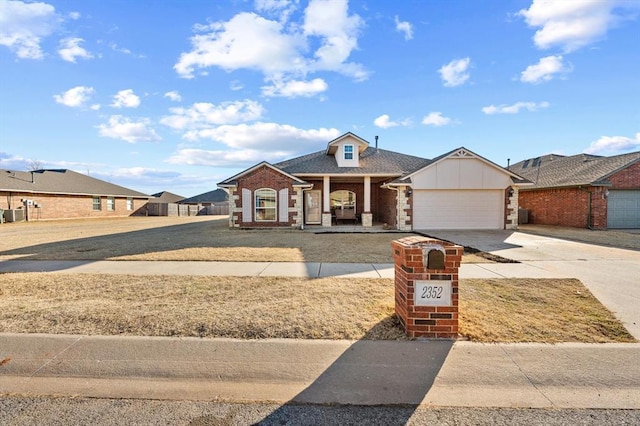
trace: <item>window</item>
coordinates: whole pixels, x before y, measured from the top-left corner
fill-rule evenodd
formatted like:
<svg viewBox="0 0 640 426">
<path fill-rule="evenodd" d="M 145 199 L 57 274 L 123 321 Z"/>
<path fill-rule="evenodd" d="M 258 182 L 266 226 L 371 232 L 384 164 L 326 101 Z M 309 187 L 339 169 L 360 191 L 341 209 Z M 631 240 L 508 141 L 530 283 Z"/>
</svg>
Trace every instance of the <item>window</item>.
<svg viewBox="0 0 640 426">
<path fill-rule="evenodd" d="M 126 203 L 126 209 L 129 211 L 133 210 L 133 199 L 131 198 L 127 198 Z"/>
<path fill-rule="evenodd" d="M 354 146 L 352 145 L 344 145 L 344 159 L 347 160 L 352 160 L 353 158 L 353 154 Z"/>
<path fill-rule="evenodd" d="M 107 211 L 114 211 L 115 209 L 115 201 L 114 197 L 107 197 L 107 203 L 106 205 Z"/>
<path fill-rule="evenodd" d="M 93 199 L 93 210 L 96 211 L 100 211 L 101 209 L 101 198 L 98 196 L 94 196 Z"/>
<path fill-rule="evenodd" d="M 356 197 L 354 192 L 345 190 L 339 190 L 330 193 L 330 204 L 332 209 L 356 209 Z"/>
<path fill-rule="evenodd" d="M 277 205 L 276 200 L 276 191 L 272 189 L 260 189 L 255 191 L 255 217 L 256 221 L 276 221 L 276 209 Z"/>
</svg>

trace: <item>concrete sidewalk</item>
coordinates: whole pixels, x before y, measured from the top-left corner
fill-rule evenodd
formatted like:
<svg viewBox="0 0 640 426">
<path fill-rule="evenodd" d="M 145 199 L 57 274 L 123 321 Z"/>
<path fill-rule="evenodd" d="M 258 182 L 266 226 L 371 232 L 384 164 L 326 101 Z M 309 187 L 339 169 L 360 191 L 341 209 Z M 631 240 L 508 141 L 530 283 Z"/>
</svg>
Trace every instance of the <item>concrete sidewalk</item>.
<svg viewBox="0 0 640 426">
<path fill-rule="evenodd" d="M 394 278 L 394 264 L 348 263 L 265 262 L 228 262 L 206 261 L 41 261 L 9 260 L 0 262 L 0 272 L 39 272 L 123 274 L 144 275 L 150 274 L 161 275 L 201 275 L 224 276 L 279 276 L 317 278 L 328 277 L 355 278 Z M 533 262 L 519 263 L 494 263 L 462 264 L 459 271 L 459 278 L 563 278 L 568 276 L 558 272 L 552 272 L 544 268 L 545 262 Z"/>
<path fill-rule="evenodd" d="M 352 404 L 367 405 L 407 404 L 428 406 L 640 409 L 640 344 L 557 344 L 483 344 L 447 341 L 343 341 L 275 339 L 250 341 L 218 339 L 0 334 L 0 393 L 77 396 L 103 398 L 129 398 L 222 401 L 234 402 L 269 401 L 280 403 Z"/>
</svg>

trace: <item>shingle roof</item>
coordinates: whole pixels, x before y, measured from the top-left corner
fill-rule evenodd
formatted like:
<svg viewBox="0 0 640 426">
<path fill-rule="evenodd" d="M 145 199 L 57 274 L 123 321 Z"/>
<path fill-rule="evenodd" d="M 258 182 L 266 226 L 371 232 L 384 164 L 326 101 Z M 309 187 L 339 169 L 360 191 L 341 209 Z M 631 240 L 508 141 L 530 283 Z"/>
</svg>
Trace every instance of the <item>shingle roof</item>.
<svg viewBox="0 0 640 426">
<path fill-rule="evenodd" d="M 563 156 L 555 154 L 551 154 L 519 162 L 510 166 L 509 170 L 535 183 L 525 189 L 563 187 L 585 185 L 608 185 L 607 179 L 610 175 L 635 163 L 640 161 L 640 151 L 631 153 L 608 157 L 585 154 L 580 154 L 572 156 Z"/>
<path fill-rule="evenodd" d="M 333 155 L 327 155 L 325 150 L 313 153 L 274 164 L 278 168 L 292 175 L 323 174 L 345 174 L 354 175 L 375 174 L 402 175 L 420 168 L 430 163 L 430 160 L 422 158 L 376 148 L 369 147 L 360 154 L 360 167 L 339 167 Z"/>
<path fill-rule="evenodd" d="M 149 195 L 107 182 L 82 174 L 65 169 L 51 170 L 39 170 L 31 172 L 23 172 L 0 169 L 0 191 L 55 194 L 109 196 L 120 196 L 142 198 L 151 198 Z"/>
<path fill-rule="evenodd" d="M 184 196 L 177 195 L 167 191 L 163 191 L 152 195 L 155 198 L 149 201 L 156 203 L 177 203 L 182 200 L 184 200 Z"/>
<path fill-rule="evenodd" d="M 211 191 L 188 198 L 181 200 L 179 203 L 183 204 L 188 203 L 217 202 L 228 201 L 228 194 L 225 190 L 221 189 L 217 189 L 212 191 Z"/>
</svg>

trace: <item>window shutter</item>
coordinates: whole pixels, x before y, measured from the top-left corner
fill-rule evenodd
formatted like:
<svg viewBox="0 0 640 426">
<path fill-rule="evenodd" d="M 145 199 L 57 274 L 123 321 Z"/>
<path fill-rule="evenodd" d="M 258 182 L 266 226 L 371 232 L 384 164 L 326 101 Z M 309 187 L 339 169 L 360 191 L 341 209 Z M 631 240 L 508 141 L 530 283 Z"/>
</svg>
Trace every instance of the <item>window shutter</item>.
<svg viewBox="0 0 640 426">
<path fill-rule="evenodd" d="M 289 222 L 288 213 L 288 205 L 289 193 L 288 188 L 284 188 L 279 191 L 279 218 L 280 222 Z"/>
<path fill-rule="evenodd" d="M 252 197 L 250 189 L 242 188 L 242 222 L 252 222 Z"/>
</svg>

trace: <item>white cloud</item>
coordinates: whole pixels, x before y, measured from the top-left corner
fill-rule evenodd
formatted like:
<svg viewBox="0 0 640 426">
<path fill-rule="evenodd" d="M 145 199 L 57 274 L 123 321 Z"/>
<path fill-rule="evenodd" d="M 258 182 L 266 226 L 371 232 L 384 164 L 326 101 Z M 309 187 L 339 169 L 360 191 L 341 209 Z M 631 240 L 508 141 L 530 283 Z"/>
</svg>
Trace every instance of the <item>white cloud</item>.
<svg viewBox="0 0 640 426">
<path fill-rule="evenodd" d="M 387 128 L 393 127 L 399 125 L 391 120 L 390 122 L 390 118 L 388 114 L 383 114 L 375 119 L 374 121 L 374 125 L 380 128 L 386 129 Z"/>
<path fill-rule="evenodd" d="M 384 114 L 374 119 L 374 125 L 380 128 L 385 129 L 398 126 L 407 126 L 411 124 L 411 119 L 406 119 L 399 121 L 394 121 L 390 120 L 390 116 L 388 114 Z"/>
<path fill-rule="evenodd" d="M 328 85 L 322 78 L 317 78 L 310 81 L 292 80 L 287 81 L 277 80 L 272 80 L 270 86 L 262 86 L 262 95 L 270 97 L 285 97 L 289 98 L 302 97 L 311 97 L 328 90 Z"/>
<path fill-rule="evenodd" d="M 537 103 L 533 102 L 518 102 L 514 104 L 510 105 L 503 104 L 498 106 L 491 105 L 482 108 L 482 112 L 489 115 L 496 114 L 516 114 L 520 112 L 520 110 L 525 109 L 531 112 L 541 109 L 550 107 L 550 103 L 545 101 Z"/>
<path fill-rule="evenodd" d="M 239 13 L 227 22 L 218 22 L 201 28 L 210 32 L 203 34 L 197 34 L 191 38 L 192 51 L 181 54 L 178 62 L 174 65 L 174 69 L 181 77 L 192 78 L 195 69 L 217 66 L 228 71 L 243 68 L 256 69 L 268 74 L 291 70 L 296 67 L 300 69 L 304 67 L 304 60 L 298 53 L 298 47 L 303 45 L 303 41 L 283 33 L 283 26 L 278 22 L 268 20 L 253 13 Z"/>
<path fill-rule="evenodd" d="M 541 58 L 537 64 L 528 66 L 521 74 L 520 80 L 523 82 L 536 84 L 545 81 L 549 81 L 554 78 L 555 75 L 560 74 L 565 74 L 572 71 L 571 66 L 566 66 L 563 62 L 563 58 L 560 54 L 555 56 L 549 56 Z"/>
<path fill-rule="evenodd" d="M 467 72 L 470 65 L 470 57 L 460 59 L 456 59 L 447 64 L 442 66 L 438 71 L 440 73 L 445 86 L 450 87 L 458 86 L 464 84 L 470 77 L 469 73 Z"/>
<path fill-rule="evenodd" d="M 27 3 L 20 1 L 14 1 L 0 0 L 0 45 L 4 45 L 16 53 L 19 58 L 30 59 L 41 59 L 43 55 L 40 45 L 42 38 L 51 35 L 58 24 L 59 19 L 53 6 L 45 3 Z"/>
<path fill-rule="evenodd" d="M 243 90 L 244 86 L 241 82 L 237 80 L 234 80 L 230 82 L 230 89 L 233 91 Z"/>
<path fill-rule="evenodd" d="M 78 12 L 73 11 L 68 14 L 69 18 L 73 20 L 78 20 L 81 16 L 82 15 Z"/>
<path fill-rule="evenodd" d="M 621 136 L 603 136 L 589 146 L 584 152 L 588 154 L 619 153 L 627 151 L 632 151 L 640 149 L 640 131 L 632 138 Z"/>
<path fill-rule="evenodd" d="M 284 124 L 261 122 L 249 124 L 227 125 L 206 129 L 190 131 L 185 135 L 185 139 L 192 140 L 209 139 L 235 149 L 249 149 L 263 151 L 267 153 L 271 151 L 278 151 L 290 153 L 310 151 L 309 146 L 319 146 L 339 136 L 339 131 L 334 128 L 329 129 L 323 128 L 307 130 Z"/>
<path fill-rule="evenodd" d="M 90 100 L 91 96 L 96 92 L 92 87 L 81 86 L 77 86 L 59 94 L 53 96 L 55 101 L 60 104 L 70 107 L 80 107 Z"/>
<path fill-rule="evenodd" d="M 437 127 L 448 125 L 452 122 L 451 118 L 443 116 L 441 112 L 431 112 L 422 119 L 422 124 Z"/>
<path fill-rule="evenodd" d="M 163 117 L 160 122 L 169 127 L 180 130 L 209 128 L 217 125 L 237 123 L 247 121 L 253 121 L 259 119 L 265 111 L 262 105 L 257 102 L 249 100 L 242 101 L 225 102 L 218 105 L 207 103 L 195 103 L 189 108 L 170 108 L 172 115 Z"/>
<path fill-rule="evenodd" d="M 122 107 L 131 108 L 137 108 L 140 104 L 140 98 L 136 95 L 134 93 L 132 89 L 126 89 L 120 91 L 115 95 L 113 97 L 113 101 L 110 106 L 117 108 L 124 108 Z"/>
<path fill-rule="evenodd" d="M 305 12 L 303 28 L 305 36 L 317 36 L 321 38 L 321 46 L 314 52 L 315 61 L 310 65 L 311 70 L 322 70 L 337 71 L 353 77 L 357 80 L 363 80 L 367 78 L 367 74 L 360 64 L 346 62 L 352 51 L 357 48 L 357 38 L 363 23 L 362 19 L 356 14 L 348 15 L 348 0 L 311 0 Z"/>
<path fill-rule="evenodd" d="M 169 91 L 164 94 L 163 97 L 167 98 L 175 102 L 179 102 L 183 99 L 182 98 L 178 91 Z"/>
<path fill-rule="evenodd" d="M 324 148 L 328 142 L 341 134 L 336 128 L 301 129 L 288 125 L 258 122 L 250 125 L 245 124 L 221 126 L 217 128 L 195 131 L 187 138 L 194 139 L 208 139 L 226 145 L 231 150 L 211 150 L 184 148 L 179 150 L 166 161 L 176 164 L 236 167 L 248 166 L 264 160 L 272 162 L 280 161 L 293 156 Z"/>
<path fill-rule="evenodd" d="M 83 38 L 71 37 L 69 38 L 61 39 L 60 43 L 58 53 L 63 60 L 70 62 L 75 63 L 77 58 L 89 59 L 94 57 L 92 54 L 82 47 L 81 48 L 80 43 L 84 42 Z"/>
<path fill-rule="evenodd" d="M 145 118 L 134 121 L 129 118 L 118 115 L 112 115 L 109 119 L 107 124 L 102 124 L 98 126 L 100 136 L 123 140 L 130 143 L 143 142 L 152 142 L 161 140 L 160 136 L 156 133 L 154 129 L 150 127 L 150 120 Z"/>
<path fill-rule="evenodd" d="M 220 150 L 188 149 L 180 149 L 167 160 L 168 163 L 182 165 L 196 165 L 218 167 L 240 167 L 252 165 L 259 162 L 264 161 L 276 162 L 285 159 L 291 155 L 289 151 L 277 152 L 273 151 L 245 150 L 224 151 Z"/>
<path fill-rule="evenodd" d="M 230 71 L 238 69 L 252 69 L 262 72 L 268 80 L 279 78 L 286 80 L 295 79 L 315 71 L 335 71 L 352 77 L 357 80 L 367 79 L 367 73 L 360 64 L 346 62 L 352 51 L 357 48 L 357 38 L 363 21 L 356 15 L 349 15 L 346 0 L 311 0 L 305 10 L 303 22 L 286 22 L 288 15 L 280 15 L 280 21 L 271 20 L 257 14 L 244 12 L 234 16 L 228 21 L 221 21 L 206 25 L 196 25 L 193 30 L 201 32 L 191 37 L 192 51 L 182 53 L 173 68 L 183 78 L 193 78 L 196 71 L 214 66 Z M 291 10 L 277 7 L 280 3 L 264 1 L 258 2 L 259 10 Z M 314 51 L 309 49 L 311 45 L 319 47 Z"/>
<path fill-rule="evenodd" d="M 394 17 L 394 21 L 396 25 L 396 30 L 403 33 L 404 35 L 405 40 L 411 40 L 413 37 L 413 28 L 411 24 L 407 21 L 400 21 L 398 16 L 397 15 Z"/>
<path fill-rule="evenodd" d="M 524 18 L 530 27 L 539 28 L 534 35 L 534 44 L 541 49 L 546 49 L 554 47 L 560 47 L 567 53 L 588 45 L 604 37 L 608 30 L 617 25 L 623 16 L 614 14 L 614 9 L 627 7 L 638 8 L 638 2 L 619 0 L 585 0 L 563 1 L 534 0 L 529 8 L 520 10 L 518 14 Z"/>
</svg>

